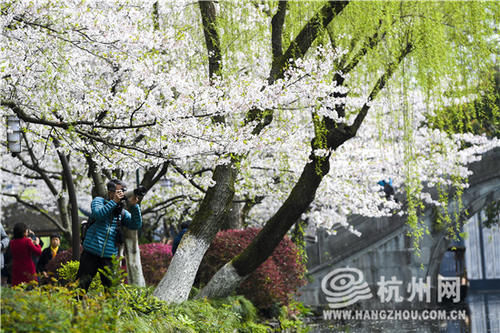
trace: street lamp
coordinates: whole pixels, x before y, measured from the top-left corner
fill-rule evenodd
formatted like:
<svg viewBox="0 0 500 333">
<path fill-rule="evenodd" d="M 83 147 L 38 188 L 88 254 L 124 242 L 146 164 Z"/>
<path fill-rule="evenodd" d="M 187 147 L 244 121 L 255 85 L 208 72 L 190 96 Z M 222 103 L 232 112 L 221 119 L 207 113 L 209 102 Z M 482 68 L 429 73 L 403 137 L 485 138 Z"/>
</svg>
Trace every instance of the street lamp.
<svg viewBox="0 0 500 333">
<path fill-rule="evenodd" d="M 13 155 L 21 152 L 21 129 L 20 122 L 19 118 L 15 115 L 9 115 L 7 119 L 7 134 L 8 148 Z"/>
</svg>

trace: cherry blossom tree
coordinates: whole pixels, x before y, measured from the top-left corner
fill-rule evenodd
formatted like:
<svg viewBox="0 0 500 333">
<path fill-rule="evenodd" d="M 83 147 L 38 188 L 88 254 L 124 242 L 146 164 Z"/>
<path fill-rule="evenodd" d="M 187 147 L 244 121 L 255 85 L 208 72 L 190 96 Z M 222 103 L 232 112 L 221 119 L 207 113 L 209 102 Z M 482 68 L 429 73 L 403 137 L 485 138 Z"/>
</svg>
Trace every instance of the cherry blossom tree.
<svg viewBox="0 0 500 333">
<path fill-rule="evenodd" d="M 217 273 L 201 296 L 225 295 L 270 255 L 277 244 L 299 219 L 307 219 L 312 224 L 332 229 L 348 226 L 346 216 L 353 213 L 376 217 L 403 208 L 417 240 L 424 233 L 416 215 L 421 202 L 444 204 L 429 196 L 426 184 L 466 186 L 466 164 L 491 147 L 498 145 L 498 141 L 466 134 L 452 136 L 439 125 L 447 105 L 459 115 L 461 109 L 451 107 L 478 98 L 473 89 L 495 61 L 491 51 L 496 37 L 492 32 L 499 9 L 490 3 L 421 2 L 278 2 L 182 1 L 170 2 L 126 0 L 108 2 L 106 1 L 8 1 L 1 6 L 2 50 L 0 91 L 2 115 L 15 113 L 26 123 L 58 140 L 58 151 L 93 163 L 88 170 L 120 170 L 129 174 L 140 168 L 160 172 L 163 165 L 169 164 L 168 178 L 174 177 L 179 196 L 199 202 L 192 210 L 192 223 L 155 294 L 166 301 L 181 302 L 187 298 L 201 259 L 235 202 L 246 202 L 249 223 L 265 226 L 252 244 Z M 406 197 L 407 207 L 383 199 L 375 182 L 390 175 Z M 160 197 L 175 198 L 174 188 L 153 188 L 156 203 L 167 205 L 173 202 Z M 169 205 L 173 217 L 185 214 L 185 205 Z M 103 184 L 92 176 L 95 187 Z"/>
</svg>

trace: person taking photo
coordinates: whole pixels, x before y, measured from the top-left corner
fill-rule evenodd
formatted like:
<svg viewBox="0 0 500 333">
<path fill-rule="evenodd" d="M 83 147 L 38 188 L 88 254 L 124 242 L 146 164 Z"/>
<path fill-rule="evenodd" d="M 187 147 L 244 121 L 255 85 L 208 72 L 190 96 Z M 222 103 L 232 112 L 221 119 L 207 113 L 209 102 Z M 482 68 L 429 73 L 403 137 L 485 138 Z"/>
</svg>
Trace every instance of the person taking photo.
<svg viewBox="0 0 500 333">
<path fill-rule="evenodd" d="M 13 232 L 13 238 L 10 242 L 10 248 L 12 259 L 12 287 L 24 282 L 26 283 L 37 280 L 36 273 L 35 264 L 32 259 L 32 255 L 40 256 L 42 251 L 41 250 L 40 241 L 38 237 L 34 236 L 32 238 L 28 237 L 30 231 L 25 223 L 16 223 Z"/>
<path fill-rule="evenodd" d="M 99 270 L 111 265 L 111 257 L 118 254 L 119 247 L 116 243 L 116 238 L 121 236 L 120 224 L 132 230 L 139 230 L 142 226 L 142 219 L 140 205 L 139 206 L 140 198 L 135 194 L 128 198 L 125 197 L 126 185 L 121 180 L 115 179 L 107 182 L 107 198 L 96 196 L 91 203 L 91 218 L 93 222 L 87 230 L 83 243 L 83 251 L 81 255 L 79 268 L 77 274 L 77 279 L 79 279 L 79 287 L 87 291 L 93 278 Z M 100 273 L 101 282 L 105 288 L 109 288 L 112 282 Z M 129 210 L 124 208 L 126 202 Z"/>
</svg>

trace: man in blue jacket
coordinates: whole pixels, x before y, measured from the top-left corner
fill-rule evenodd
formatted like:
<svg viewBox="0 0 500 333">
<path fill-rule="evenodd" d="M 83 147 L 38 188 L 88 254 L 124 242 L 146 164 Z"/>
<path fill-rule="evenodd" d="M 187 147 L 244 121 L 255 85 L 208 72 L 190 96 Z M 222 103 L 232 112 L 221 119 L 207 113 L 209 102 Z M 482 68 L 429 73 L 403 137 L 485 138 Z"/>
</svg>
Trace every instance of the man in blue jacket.
<svg viewBox="0 0 500 333">
<path fill-rule="evenodd" d="M 128 205 L 130 212 L 124 209 L 122 205 L 123 201 L 127 199 L 123 196 L 127 186 L 121 181 L 116 179 L 107 182 L 108 198 L 96 197 L 91 204 L 91 217 L 95 222 L 88 228 L 83 244 L 83 251 L 81 255 L 79 269 L 77 275 L 79 282 L 79 286 L 87 291 L 93 278 L 96 274 L 98 270 L 111 265 L 111 257 L 118 254 L 118 247 L 115 242 L 118 226 L 120 223 L 130 229 L 136 230 L 141 228 L 142 224 L 142 218 L 139 204 L 139 198 L 135 195 L 128 199 Z M 103 286 L 108 288 L 112 282 L 100 273 Z"/>
</svg>

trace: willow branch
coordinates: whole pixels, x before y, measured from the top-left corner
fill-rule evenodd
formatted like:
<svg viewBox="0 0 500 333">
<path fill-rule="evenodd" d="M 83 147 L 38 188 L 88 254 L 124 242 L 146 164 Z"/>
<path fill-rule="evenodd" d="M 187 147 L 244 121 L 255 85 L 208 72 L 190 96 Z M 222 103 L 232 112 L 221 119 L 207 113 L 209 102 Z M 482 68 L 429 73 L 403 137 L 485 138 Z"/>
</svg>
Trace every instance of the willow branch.
<svg viewBox="0 0 500 333">
<path fill-rule="evenodd" d="M 387 82 L 402 61 L 413 49 L 413 45 L 410 43 L 408 43 L 397 59 L 388 65 L 386 70 L 384 74 L 378 79 L 369 96 L 367 100 L 356 117 L 353 124 L 349 127 L 351 132 L 356 133 L 363 121 L 367 114 L 370 107 L 369 103 L 375 99 L 378 94 L 385 86 Z"/>
</svg>

